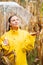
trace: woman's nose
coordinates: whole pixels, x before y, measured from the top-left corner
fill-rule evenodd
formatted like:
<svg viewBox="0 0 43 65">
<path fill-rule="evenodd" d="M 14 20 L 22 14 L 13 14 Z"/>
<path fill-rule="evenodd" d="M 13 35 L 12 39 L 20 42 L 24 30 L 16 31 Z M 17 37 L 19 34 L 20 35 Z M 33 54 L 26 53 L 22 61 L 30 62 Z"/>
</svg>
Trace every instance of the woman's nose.
<svg viewBox="0 0 43 65">
<path fill-rule="evenodd" d="M 16 20 L 15 23 L 18 23 Z"/>
<path fill-rule="evenodd" d="M 15 23 L 20 23 L 17 21 L 15 21 Z"/>
</svg>

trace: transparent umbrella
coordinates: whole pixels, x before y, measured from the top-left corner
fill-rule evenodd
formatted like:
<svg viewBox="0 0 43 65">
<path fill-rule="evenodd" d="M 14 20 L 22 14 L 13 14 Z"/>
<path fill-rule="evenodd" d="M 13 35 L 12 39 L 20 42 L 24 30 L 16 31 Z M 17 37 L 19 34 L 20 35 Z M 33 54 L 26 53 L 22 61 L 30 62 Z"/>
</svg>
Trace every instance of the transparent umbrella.
<svg viewBox="0 0 43 65">
<path fill-rule="evenodd" d="M 30 19 L 32 15 L 30 12 L 29 12 L 24 8 L 17 3 L 15 2 L 0 2 L 0 35 L 1 35 L 5 32 L 7 31 L 5 30 L 9 28 L 6 26 L 6 23 L 8 23 L 8 19 L 10 16 L 15 14 L 18 15 L 19 18 L 22 19 L 22 25 L 21 23 L 22 26 L 27 25 L 30 20 Z"/>
</svg>

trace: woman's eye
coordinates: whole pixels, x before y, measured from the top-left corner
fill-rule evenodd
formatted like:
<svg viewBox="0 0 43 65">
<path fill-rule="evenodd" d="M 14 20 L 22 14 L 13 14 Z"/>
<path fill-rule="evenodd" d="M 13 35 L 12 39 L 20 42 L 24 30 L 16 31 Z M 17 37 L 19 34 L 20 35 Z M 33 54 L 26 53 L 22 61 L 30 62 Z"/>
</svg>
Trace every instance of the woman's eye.
<svg viewBox="0 0 43 65">
<path fill-rule="evenodd" d="M 11 20 L 14 21 L 16 20 Z"/>
<path fill-rule="evenodd" d="M 16 20 L 12 20 L 10 21 L 14 21 Z"/>
</svg>

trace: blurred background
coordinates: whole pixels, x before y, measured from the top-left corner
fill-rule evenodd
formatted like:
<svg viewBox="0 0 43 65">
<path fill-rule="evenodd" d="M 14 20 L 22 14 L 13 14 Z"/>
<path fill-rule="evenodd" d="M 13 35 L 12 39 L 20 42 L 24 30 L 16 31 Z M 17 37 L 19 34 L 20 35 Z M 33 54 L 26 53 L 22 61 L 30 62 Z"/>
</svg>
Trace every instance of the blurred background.
<svg viewBox="0 0 43 65">
<path fill-rule="evenodd" d="M 43 65 L 43 0 L 0 0 L 0 37 L 2 35 L 7 31 L 8 31 L 9 28 L 8 21 L 9 16 L 16 14 L 19 18 L 21 22 L 20 27 L 21 29 L 25 29 L 26 30 L 30 33 L 31 32 L 41 32 L 39 33 L 41 34 L 37 35 L 35 43 L 35 47 L 31 52 L 27 52 L 27 61 L 29 65 Z"/>
</svg>

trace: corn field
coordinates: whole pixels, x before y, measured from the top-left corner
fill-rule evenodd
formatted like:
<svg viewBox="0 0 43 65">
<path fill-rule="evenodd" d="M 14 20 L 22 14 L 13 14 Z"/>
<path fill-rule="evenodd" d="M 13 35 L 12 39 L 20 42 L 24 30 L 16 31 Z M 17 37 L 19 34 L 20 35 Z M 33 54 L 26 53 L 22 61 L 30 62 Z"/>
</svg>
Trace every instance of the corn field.
<svg viewBox="0 0 43 65">
<path fill-rule="evenodd" d="M 23 22 L 21 22 L 21 27 L 20 25 L 21 29 L 24 29 L 28 31 L 29 32 L 39 32 L 39 34 L 37 34 L 35 42 L 35 45 L 33 50 L 29 52 L 28 51 L 26 55 L 27 57 L 27 61 L 28 65 L 43 65 L 43 14 L 42 16 L 43 12 L 43 0 L 42 1 L 40 0 L 13 0 L 13 2 L 16 2 L 20 5 L 15 5 L 18 7 L 13 6 L 13 10 L 12 7 L 7 5 L 8 6 L 4 6 L 1 4 L 0 5 L 0 36 L 3 35 L 7 30 L 8 32 L 9 25 L 8 24 L 8 20 L 9 16 L 13 15 L 14 14 L 18 15 L 19 19 Z M 11 1 L 12 3 L 12 0 L 5 0 L 4 1 L 5 2 L 7 2 Z M 0 3 L 3 2 L 2 0 L 0 0 Z M 20 12 L 19 13 L 19 11 L 20 11 Z"/>
</svg>

